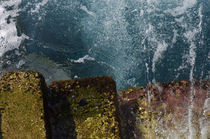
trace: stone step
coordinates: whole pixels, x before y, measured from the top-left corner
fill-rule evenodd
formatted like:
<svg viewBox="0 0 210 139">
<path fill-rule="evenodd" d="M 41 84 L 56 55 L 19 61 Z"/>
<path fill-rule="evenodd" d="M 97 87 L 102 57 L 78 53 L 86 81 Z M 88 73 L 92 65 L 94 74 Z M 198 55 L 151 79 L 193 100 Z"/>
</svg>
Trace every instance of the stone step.
<svg viewBox="0 0 210 139">
<path fill-rule="evenodd" d="M 142 87 L 131 88 L 126 90 L 122 90 L 117 93 L 115 81 L 110 77 L 104 76 L 53 82 L 47 87 L 44 79 L 42 75 L 34 71 L 11 71 L 3 74 L 0 78 L 0 139 L 31 139 L 36 138 L 40 139 L 44 138 L 53 139 L 103 139 L 140 139 L 146 139 L 157 138 L 155 139 L 167 138 L 171 139 L 178 138 L 184 139 L 190 137 L 197 139 L 210 139 L 210 81 L 196 81 L 194 82 L 184 81 L 154 84 Z"/>
<path fill-rule="evenodd" d="M 120 112 L 120 116 L 123 138 L 127 139 L 131 138 L 154 139 L 160 139 L 164 138 L 173 139 L 177 138 L 180 139 L 186 139 L 190 137 L 194 139 L 210 139 L 210 81 L 197 81 L 193 82 L 185 81 L 178 81 L 180 82 L 159 83 L 142 87 L 133 88 L 125 90 L 120 91 L 118 99 L 119 103 Z"/>
<path fill-rule="evenodd" d="M 66 138 L 71 139 L 75 138 L 82 139 L 101 139 L 105 138 L 110 139 L 120 139 L 119 130 L 119 124 L 117 114 L 117 100 L 116 85 L 114 80 L 110 77 L 103 76 L 105 77 L 99 77 L 79 79 L 64 81 L 53 82 L 49 87 L 51 91 L 49 99 L 49 105 L 51 110 L 50 119 L 52 126 L 52 130 L 53 138 Z"/>
<path fill-rule="evenodd" d="M 47 87 L 44 78 L 40 74 L 34 71 L 10 71 L 12 72 L 7 72 L 2 75 L 0 79 L 0 138 L 7 139 L 41 139 L 50 138 L 49 127 L 49 122 L 47 122 L 47 116 L 44 111 L 46 106 L 43 99 L 46 95 L 47 91 Z"/>
</svg>

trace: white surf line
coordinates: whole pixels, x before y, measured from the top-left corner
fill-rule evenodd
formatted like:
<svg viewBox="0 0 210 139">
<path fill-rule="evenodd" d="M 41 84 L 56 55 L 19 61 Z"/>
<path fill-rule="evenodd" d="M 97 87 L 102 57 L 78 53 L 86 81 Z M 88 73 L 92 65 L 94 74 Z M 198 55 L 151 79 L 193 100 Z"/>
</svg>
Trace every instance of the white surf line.
<svg viewBox="0 0 210 139">
<path fill-rule="evenodd" d="M 205 100 L 203 108 L 204 110 L 203 114 L 204 118 L 200 121 L 201 133 L 201 139 L 207 139 L 208 135 L 208 131 L 210 128 L 210 122 L 207 118 L 207 116 L 210 111 L 210 98 L 206 98 L 206 100 Z"/>
<path fill-rule="evenodd" d="M 88 14 L 94 17 L 95 17 L 95 13 L 88 10 L 86 6 L 82 5 L 81 8 L 81 9 L 87 13 Z"/>
<path fill-rule="evenodd" d="M 95 59 L 94 58 L 89 56 L 90 55 L 85 55 L 85 56 L 80 58 L 76 60 L 70 60 L 71 62 L 78 63 L 85 63 L 86 60 L 90 61 L 94 61 Z"/>
<path fill-rule="evenodd" d="M 210 127 L 210 122 L 208 121 L 204 123 L 204 122 L 203 120 L 206 120 L 204 119 L 200 119 L 202 120 L 200 123 L 201 131 L 200 130 L 201 135 L 201 139 L 207 139 L 208 134 L 208 130 Z M 204 108 L 204 118 L 205 118 L 206 114 L 207 116 L 206 112 L 210 111 L 210 98 L 206 98 L 206 101 L 205 99 L 203 110 Z M 202 13 L 203 7 L 204 6 L 200 5 L 199 12 L 199 17 L 200 21 L 198 26 L 199 30 L 199 32 L 202 32 L 202 25 L 203 17 Z"/>
<path fill-rule="evenodd" d="M 190 49 L 189 53 L 190 57 L 190 63 L 191 67 L 190 74 L 190 80 L 191 84 L 190 91 L 190 102 L 188 110 L 188 121 L 189 135 L 189 139 L 195 139 L 196 137 L 196 129 L 194 128 L 193 121 L 193 113 L 192 108 L 193 110 L 194 104 L 193 99 L 195 95 L 194 81 L 193 72 L 195 67 L 196 51 L 195 53 L 196 46 L 194 42 L 192 41 L 195 39 L 195 35 L 202 32 L 202 16 L 203 18 L 202 13 L 202 6 L 200 6 L 199 11 L 199 15 L 200 21 L 198 27 L 198 29 L 194 29 L 193 31 L 188 31 L 185 35 L 185 36 L 188 40 L 190 43 Z"/>
<path fill-rule="evenodd" d="M 164 40 L 162 43 L 158 43 L 158 45 L 154 54 L 152 62 L 152 72 L 155 73 L 156 64 L 162 57 L 163 53 L 167 50 L 168 46 L 168 45 Z M 155 76 L 153 79 L 153 83 L 156 83 Z"/>
</svg>

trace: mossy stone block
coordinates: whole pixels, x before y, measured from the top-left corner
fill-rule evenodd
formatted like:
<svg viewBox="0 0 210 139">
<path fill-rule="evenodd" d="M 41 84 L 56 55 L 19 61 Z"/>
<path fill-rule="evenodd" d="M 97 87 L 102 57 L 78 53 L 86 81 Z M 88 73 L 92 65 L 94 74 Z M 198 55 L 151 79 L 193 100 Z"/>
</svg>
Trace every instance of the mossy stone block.
<svg viewBox="0 0 210 139">
<path fill-rule="evenodd" d="M 60 81 L 51 83 L 50 87 L 51 91 L 51 97 L 50 104 L 52 113 L 51 114 L 52 119 L 51 120 L 53 130 L 53 134 L 54 138 L 63 138 L 94 139 L 116 139 L 120 138 L 119 133 L 119 124 L 117 116 L 117 101 L 116 94 L 117 96 L 115 81 L 110 77 L 94 77 L 92 78 L 78 79 L 66 81 Z"/>
<path fill-rule="evenodd" d="M 2 75 L 0 79 L 0 132 L 0 136 L 4 139 L 30 139 L 34 138 L 41 139 L 47 138 L 46 128 L 44 118 L 44 109 L 43 94 L 46 94 L 47 88 L 43 77 L 39 73 L 32 71 L 10 71 L 12 72 L 7 72 Z"/>
<path fill-rule="evenodd" d="M 189 137 L 197 139 L 210 139 L 210 122 L 208 114 L 209 110 L 210 99 L 210 81 L 196 81 L 192 82 L 183 80 L 185 81 L 170 82 L 168 83 L 159 83 L 146 86 L 142 87 L 133 88 L 125 90 L 119 91 L 119 99 L 120 115 L 123 138 L 127 139 L 132 138 L 152 139 L 173 138 L 187 139 Z"/>
</svg>

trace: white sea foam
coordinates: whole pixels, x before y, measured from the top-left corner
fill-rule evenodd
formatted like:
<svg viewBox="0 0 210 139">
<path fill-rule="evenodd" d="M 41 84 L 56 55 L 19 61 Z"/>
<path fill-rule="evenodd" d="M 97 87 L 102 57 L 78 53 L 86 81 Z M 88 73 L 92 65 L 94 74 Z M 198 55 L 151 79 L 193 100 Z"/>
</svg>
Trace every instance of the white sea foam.
<svg viewBox="0 0 210 139">
<path fill-rule="evenodd" d="M 210 98 L 208 98 L 205 100 L 204 107 L 204 115 L 207 115 L 210 111 Z"/>
<path fill-rule="evenodd" d="M 162 56 L 164 51 L 166 51 L 168 46 L 166 42 L 164 40 L 162 44 L 160 42 L 158 45 L 156 50 L 152 61 L 153 61 L 152 66 L 152 71 L 155 72 L 155 69 L 156 63 Z"/>
<path fill-rule="evenodd" d="M 48 2 L 48 0 L 42 0 L 42 1 L 37 4 L 36 4 L 35 8 L 31 10 L 31 13 L 38 13 L 41 7 L 45 6 Z"/>
<path fill-rule="evenodd" d="M 183 23 L 184 17 L 183 16 L 179 18 L 175 18 L 175 21 L 181 23 Z"/>
<path fill-rule="evenodd" d="M 202 22 L 203 18 L 202 13 L 202 7 L 201 5 L 198 12 L 199 20 L 200 21 L 198 25 L 199 26 L 197 26 L 190 30 L 185 33 L 184 35 L 187 39 L 190 44 L 189 52 L 191 69 L 190 70 L 190 79 L 191 83 L 190 96 L 190 102 L 188 110 L 188 121 L 189 135 L 189 139 L 193 139 L 196 138 L 196 134 L 195 129 L 193 125 L 193 114 L 194 116 L 193 110 L 194 104 L 193 99 L 195 94 L 195 90 L 193 86 L 194 86 L 193 79 L 194 81 L 194 70 L 196 57 L 196 53 L 195 49 L 196 49 L 195 39 L 197 42 L 196 37 L 197 35 L 201 34 L 202 30 Z M 202 130 L 201 132 L 203 132 Z"/>
<path fill-rule="evenodd" d="M 25 63 L 25 61 L 24 60 L 20 60 L 16 65 L 16 66 L 19 70 Z"/>
<path fill-rule="evenodd" d="M 184 35 L 187 39 L 190 44 L 189 55 L 189 61 L 191 66 L 190 77 L 191 82 L 193 79 L 193 72 L 195 63 L 196 55 L 196 51 L 195 53 L 196 46 L 194 42 L 196 38 L 195 38 L 197 34 L 201 33 L 202 31 L 202 26 L 201 28 L 202 23 L 202 19 L 203 21 L 201 12 L 202 10 L 202 5 L 199 9 L 199 13 L 200 21 L 197 28 L 195 28 L 192 30 L 190 30 L 185 33 L 184 34 Z"/>
<path fill-rule="evenodd" d="M 173 15 L 174 16 L 178 16 L 183 14 L 189 9 L 193 7 L 197 2 L 197 0 L 183 0 L 182 5 L 179 6 L 173 9 L 166 10 L 166 12 L 167 12 Z"/>
<path fill-rule="evenodd" d="M 173 29 L 174 35 L 172 41 L 173 44 L 176 43 L 178 34 L 177 32 L 178 31 L 174 29 L 174 31 Z"/>
<path fill-rule="evenodd" d="M 82 31 L 87 35 L 82 38 L 84 42 L 88 41 L 89 54 L 97 58 L 96 61 L 100 61 L 100 63 L 105 63 L 102 65 L 107 65 L 113 69 L 113 74 L 117 82 L 117 86 L 122 87 L 128 84 L 127 80 L 132 78 L 128 77 L 131 72 L 136 65 L 137 60 L 130 53 L 128 56 L 128 51 L 129 47 L 132 47 L 132 39 L 128 32 L 127 27 L 129 25 L 125 18 L 124 13 L 124 9 L 128 6 L 126 0 L 111 0 L 109 1 L 105 0 L 100 1 L 96 1 L 92 2 L 86 7 L 79 7 L 88 14 L 93 15 L 90 11 L 95 13 L 94 19 L 93 16 L 85 16 L 81 19 L 81 23 L 83 27 Z M 134 8 L 132 12 L 136 11 Z M 132 83 L 132 79 L 131 81 L 128 83 Z M 91 45 L 90 43 L 91 40 Z"/>
<path fill-rule="evenodd" d="M 140 10 L 140 16 L 143 16 L 144 14 L 144 10 Z"/>
<path fill-rule="evenodd" d="M 77 60 L 71 60 L 71 62 L 78 63 L 85 63 L 86 60 L 90 61 L 94 61 L 95 59 L 94 58 L 89 56 L 90 55 L 85 55 L 84 57 L 80 58 Z"/>
<path fill-rule="evenodd" d="M 95 17 L 95 13 L 88 10 L 86 6 L 81 6 L 81 9 L 87 13 L 88 14 L 94 17 Z"/>
<path fill-rule="evenodd" d="M 23 34 L 22 36 L 17 36 L 17 33 L 16 24 L 13 18 L 17 16 L 18 16 L 18 10 L 19 12 L 18 6 L 21 2 L 21 0 L 12 0 L 8 1 L 5 1 L 0 3 L 0 57 L 6 52 L 13 49 L 18 48 L 22 41 L 26 38 L 28 38 L 27 36 Z M 6 10 L 5 6 L 6 7 L 13 7 L 13 9 L 11 10 Z"/>
</svg>

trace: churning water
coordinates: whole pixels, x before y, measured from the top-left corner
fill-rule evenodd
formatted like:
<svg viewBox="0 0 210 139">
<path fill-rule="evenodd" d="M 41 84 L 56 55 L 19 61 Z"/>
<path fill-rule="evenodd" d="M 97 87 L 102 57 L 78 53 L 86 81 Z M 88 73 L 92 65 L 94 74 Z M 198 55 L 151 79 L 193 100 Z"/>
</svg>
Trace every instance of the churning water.
<svg viewBox="0 0 210 139">
<path fill-rule="evenodd" d="M 114 77 L 117 82 L 118 89 L 122 89 L 157 82 L 186 79 L 192 80 L 196 78 L 205 79 L 209 79 L 210 75 L 210 0 L 0 0 L 0 72 L 12 69 L 35 69 L 41 72 L 46 78 L 48 82 L 54 80 L 101 75 L 110 75 Z"/>
<path fill-rule="evenodd" d="M 101 75 L 109 75 L 114 77 L 117 83 L 118 90 L 157 82 L 165 82 L 173 80 L 178 80 L 187 79 L 193 82 L 194 78 L 205 79 L 210 79 L 210 0 L 0 0 L 0 72 L 15 69 L 35 69 L 42 73 L 46 78 L 47 82 L 55 80 Z M 188 124 L 189 132 L 189 138 L 194 138 L 192 123 L 192 112 L 193 102 L 191 102 L 189 108 Z M 191 89 L 191 101 L 193 98 L 193 86 Z M 205 133 L 202 137 L 205 138 Z"/>
</svg>

